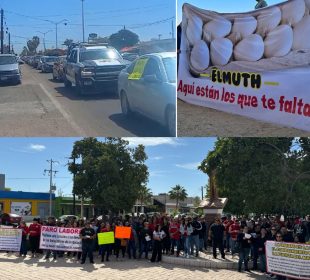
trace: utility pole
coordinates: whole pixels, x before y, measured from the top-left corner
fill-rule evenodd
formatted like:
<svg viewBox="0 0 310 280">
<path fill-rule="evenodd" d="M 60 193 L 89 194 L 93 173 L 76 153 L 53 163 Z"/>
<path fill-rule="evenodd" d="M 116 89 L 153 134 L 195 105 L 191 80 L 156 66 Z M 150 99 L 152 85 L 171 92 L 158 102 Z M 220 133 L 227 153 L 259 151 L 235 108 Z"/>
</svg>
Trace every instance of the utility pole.
<svg viewBox="0 0 310 280">
<path fill-rule="evenodd" d="M 159 40 L 161 39 L 162 35 L 163 34 L 158 34 Z"/>
<path fill-rule="evenodd" d="M 53 175 L 55 176 L 58 171 L 54 170 L 53 169 L 53 163 L 60 163 L 57 161 L 53 161 L 55 160 L 51 159 L 46 161 L 49 163 L 50 163 L 50 169 L 45 169 L 44 172 L 45 173 L 47 172 L 50 177 L 50 187 L 49 191 L 50 195 L 49 204 L 49 216 L 52 216 L 52 192 L 56 190 L 56 188 L 53 184 L 53 179 L 52 181 Z"/>
<path fill-rule="evenodd" d="M 172 39 L 176 38 L 173 36 L 175 36 L 174 33 L 175 29 L 174 31 L 174 23 L 172 19 L 172 34 L 171 32 L 172 36 Z"/>
<path fill-rule="evenodd" d="M 84 14 L 84 1 L 86 0 L 81 0 L 82 2 L 82 24 L 83 38 L 83 42 L 85 42 L 85 29 Z"/>
<path fill-rule="evenodd" d="M 43 40 L 44 52 L 46 52 L 46 47 L 45 38 L 46 34 L 53 31 L 54 30 L 49 30 L 46 32 L 37 31 L 38 33 L 43 34 Z"/>
<path fill-rule="evenodd" d="M 9 53 L 10 55 L 11 51 L 11 43 L 10 32 L 8 35 L 8 43 L 9 49 L 8 47 Z"/>
<path fill-rule="evenodd" d="M 203 200 L 204 199 L 203 190 L 203 186 L 201 186 L 201 199 Z"/>
<path fill-rule="evenodd" d="M 4 42 L 3 43 L 4 39 L 4 33 L 3 28 L 4 12 L 2 8 L 1 10 L 1 35 L 0 33 L 1 41 L 1 54 L 5 53 L 4 52 L 4 50 L 3 46 Z"/>
</svg>

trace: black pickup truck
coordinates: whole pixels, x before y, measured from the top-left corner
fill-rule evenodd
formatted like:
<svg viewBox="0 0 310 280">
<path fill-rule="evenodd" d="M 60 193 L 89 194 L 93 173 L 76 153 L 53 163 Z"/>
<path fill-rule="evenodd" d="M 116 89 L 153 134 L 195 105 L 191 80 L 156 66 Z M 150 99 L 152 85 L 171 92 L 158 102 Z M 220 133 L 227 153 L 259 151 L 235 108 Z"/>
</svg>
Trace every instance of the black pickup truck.
<svg viewBox="0 0 310 280">
<path fill-rule="evenodd" d="M 83 94 L 87 94 L 96 93 L 107 90 L 113 90 L 117 94 L 117 88 L 118 76 L 121 70 L 127 66 L 129 62 L 123 59 L 116 49 L 107 45 L 95 45 L 83 44 L 81 45 L 76 45 L 70 48 L 69 51 L 66 64 L 64 66 L 64 83 L 66 87 L 76 86 L 78 93 Z"/>
</svg>

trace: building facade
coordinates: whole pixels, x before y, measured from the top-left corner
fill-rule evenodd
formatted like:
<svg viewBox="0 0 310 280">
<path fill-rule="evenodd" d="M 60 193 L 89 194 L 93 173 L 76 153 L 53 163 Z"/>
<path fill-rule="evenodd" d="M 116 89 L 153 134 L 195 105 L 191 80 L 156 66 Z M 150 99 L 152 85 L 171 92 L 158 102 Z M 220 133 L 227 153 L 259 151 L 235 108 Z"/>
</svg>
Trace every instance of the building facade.
<svg viewBox="0 0 310 280">
<path fill-rule="evenodd" d="M 40 217 L 43 219 L 47 218 L 49 214 L 49 209 L 50 193 L 36 193 L 32 192 L 12 191 L 0 191 L 0 213 L 10 213 L 17 214 L 26 218 L 36 217 Z M 56 200 L 55 199 L 55 194 L 52 194 L 52 201 Z"/>
</svg>

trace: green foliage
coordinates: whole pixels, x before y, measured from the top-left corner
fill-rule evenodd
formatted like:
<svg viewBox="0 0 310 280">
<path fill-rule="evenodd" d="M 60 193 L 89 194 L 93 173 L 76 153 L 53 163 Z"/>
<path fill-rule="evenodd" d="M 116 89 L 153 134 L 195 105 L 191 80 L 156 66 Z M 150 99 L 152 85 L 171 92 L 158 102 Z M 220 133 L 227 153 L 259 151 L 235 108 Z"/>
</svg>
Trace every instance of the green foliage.
<svg viewBox="0 0 310 280">
<path fill-rule="evenodd" d="M 36 54 L 36 50 L 40 43 L 40 38 L 37 36 L 33 36 L 33 38 L 32 39 L 27 41 L 27 45 L 29 52 L 29 54 Z"/>
<path fill-rule="evenodd" d="M 151 190 L 144 185 L 142 185 L 138 191 L 138 197 L 137 197 L 141 204 L 141 206 L 146 204 L 150 202 L 151 202 L 152 197 L 152 193 Z"/>
<path fill-rule="evenodd" d="M 68 38 L 64 41 L 63 45 L 64 45 L 68 47 L 75 41 L 72 39 L 68 39 Z"/>
<path fill-rule="evenodd" d="M 168 192 L 170 199 L 172 199 L 176 200 L 176 210 L 180 209 L 179 208 L 179 201 L 184 201 L 187 197 L 188 196 L 186 191 L 185 188 L 179 185 L 174 186 L 176 187 L 172 187 L 170 191 Z"/>
<path fill-rule="evenodd" d="M 125 29 L 122 29 L 116 33 L 112 34 L 109 39 L 111 45 L 117 49 L 119 50 L 125 47 L 128 47 L 133 46 L 139 42 L 139 37 L 137 34 Z"/>
<path fill-rule="evenodd" d="M 85 198 L 91 199 L 94 204 L 106 210 L 110 210 L 115 213 L 121 210 L 129 211 L 134 204 L 138 197 L 139 191 L 145 184 L 148 180 L 148 168 L 144 163 L 147 158 L 147 156 L 142 145 L 135 148 L 129 148 L 129 142 L 119 138 L 106 138 L 105 142 L 101 142 L 94 138 L 85 138 L 82 140 L 75 142 L 71 156 L 73 162 L 69 164 L 68 168 L 71 173 L 75 174 L 74 179 L 74 193 Z"/>
<path fill-rule="evenodd" d="M 228 197 L 228 201 L 225 211 L 231 212 L 236 214 L 259 213 L 304 214 L 310 210 L 309 197 L 309 178 L 303 173 L 308 170 L 310 175 L 309 154 L 309 138 L 305 138 L 297 140 L 293 138 L 219 138 L 216 143 L 214 150 L 210 152 L 198 168 L 205 173 L 210 174 L 212 170 L 216 169 L 216 179 L 219 196 L 224 197 Z"/>
</svg>

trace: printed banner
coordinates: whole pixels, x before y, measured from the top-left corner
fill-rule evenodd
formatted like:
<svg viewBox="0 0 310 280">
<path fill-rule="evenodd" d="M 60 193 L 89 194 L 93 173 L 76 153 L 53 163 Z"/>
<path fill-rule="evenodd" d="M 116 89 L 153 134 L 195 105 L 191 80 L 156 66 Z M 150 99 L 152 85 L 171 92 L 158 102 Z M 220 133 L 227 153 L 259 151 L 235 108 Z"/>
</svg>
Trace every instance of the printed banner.
<svg viewBox="0 0 310 280">
<path fill-rule="evenodd" d="M 81 228 L 70 228 L 58 227 L 46 226 L 42 226 L 41 228 L 40 245 L 40 249 L 45 249 L 63 251 L 81 251 L 81 240 L 79 236 Z"/>
<path fill-rule="evenodd" d="M 113 232 L 98 233 L 98 245 L 111 244 L 115 242 L 114 237 L 114 232 L 112 231 Z"/>
<path fill-rule="evenodd" d="M 20 251 L 20 249 L 22 238 L 22 230 L 20 229 L 4 227 L 0 227 L 0 251 Z"/>
<path fill-rule="evenodd" d="M 11 202 L 11 213 L 16 214 L 22 216 L 31 216 L 32 214 L 32 203 L 30 202 Z"/>
<path fill-rule="evenodd" d="M 267 270 L 269 273 L 281 275 L 291 278 L 297 279 L 308 280 L 310 279 L 310 245 L 306 244 L 294 243 L 289 243 L 270 241 L 266 241 L 266 248 Z"/>
<path fill-rule="evenodd" d="M 131 227 L 117 226 L 115 228 L 115 238 L 122 239 L 129 239 L 131 234 Z"/>
<path fill-rule="evenodd" d="M 241 115 L 263 121 L 310 131 L 310 89 L 309 85 L 310 67 L 310 28 L 309 1 L 301 0 L 291 0 L 269 7 L 245 13 L 238 13 L 222 14 L 211 11 L 200 9 L 188 4 L 183 4 L 182 32 L 179 58 L 178 81 L 178 98 L 192 104 L 207 107 L 226 112 Z"/>
</svg>

